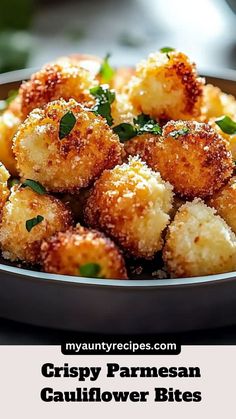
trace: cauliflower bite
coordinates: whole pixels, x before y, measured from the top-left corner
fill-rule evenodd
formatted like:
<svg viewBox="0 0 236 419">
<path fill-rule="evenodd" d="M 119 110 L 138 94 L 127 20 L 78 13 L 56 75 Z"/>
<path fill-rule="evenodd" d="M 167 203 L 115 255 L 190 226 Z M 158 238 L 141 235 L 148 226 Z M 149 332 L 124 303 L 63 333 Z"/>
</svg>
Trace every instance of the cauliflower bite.
<svg viewBox="0 0 236 419">
<path fill-rule="evenodd" d="M 159 147 L 159 143 L 161 138 L 159 135 L 155 135 L 150 133 L 146 133 L 144 134 L 138 135 L 132 138 L 124 143 L 124 148 L 127 156 L 136 156 L 136 155 L 140 156 L 141 160 L 145 161 L 149 167 L 153 169 L 158 171 Z"/>
<path fill-rule="evenodd" d="M 58 192 L 76 192 L 81 188 L 87 186 L 99 176 L 104 169 L 113 167 L 121 161 L 123 146 L 119 141 L 118 137 L 107 124 L 105 119 L 85 109 L 72 99 L 68 103 L 62 99 L 60 101 L 50 102 L 42 109 L 36 109 L 32 111 L 24 123 L 20 127 L 14 139 L 14 143 L 13 150 L 16 156 L 18 169 L 23 178 L 28 178 L 41 182 L 49 191 Z M 73 119 L 73 126 L 65 137 L 60 139 L 60 132 L 61 120 L 69 111 Z"/>
<path fill-rule="evenodd" d="M 6 167 L 13 176 L 17 176 L 16 161 L 12 149 L 12 141 L 15 134 L 21 122 L 18 116 L 17 116 L 10 110 L 6 110 L 0 117 L 0 160 Z"/>
<path fill-rule="evenodd" d="M 72 98 L 76 100 L 77 102 L 86 104 L 86 106 L 90 106 L 95 102 L 93 97 L 88 90 L 98 84 L 97 82 L 89 71 L 81 67 L 73 61 L 66 60 L 57 63 L 45 65 L 39 72 L 32 75 L 30 80 L 22 84 L 19 90 L 19 94 L 22 102 L 21 105 L 22 117 L 25 118 L 34 108 L 41 107 L 51 101 L 57 100 L 61 98 L 68 100 Z"/>
<path fill-rule="evenodd" d="M 0 227 L 0 243 L 3 257 L 12 261 L 20 260 L 34 263 L 38 261 L 40 244 L 42 240 L 47 238 L 59 231 L 64 231 L 72 224 L 72 220 L 70 212 L 62 202 L 57 199 L 46 194 L 40 195 L 28 187 L 24 187 L 14 186 L 11 190 L 10 196 L 3 209 Z"/>
<path fill-rule="evenodd" d="M 129 159 L 128 165 L 125 163 L 120 166 L 116 166 L 113 170 L 106 170 L 96 182 L 85 207 L 85 219 L 88 224 L 96 228 L 101 229 L 109 235 L 124 249 L 127 254 L 148 259 L 153 258 L 154 254 L 162 248 L 162 233 L 169 222 L 169 213 L 172 207 L 172 202 L 173 198 L 172 187 L 168 182 L 164 182 L 159 173 L 153 171 L 144 163 L 136 157 Z"/>
<path fill-rule="evenodd" d="M 215 118 L 220 116 L 225 115 L 231 116 L 236 115 L 236 101 L 234 96 L 224 93 L 217 87 L 210 84 L 206 84 L 203 89 L 203 94 L 202 117 L 207 121 L 211 118 Z"/>
<path fill-rule="evenodd" d="M 59 232 L 52 237 L 44 241 L 41 246 L 41 258 L 44 271 L 57 274 L 106 278 L 127 279 L 127 274 L 123 257 L 118 249 L 112 241 L 96 230 L 91 230 L 77 225 L 76 229 L 71 229 L 65 232 Z"/>
<path fill-rule="evenodd" d="M 216 211 L 205 204 L 200 199 L 196 199 L 192 202 L 189 202 L 180 207 L 173 221 L 168 228 L 167 239 L 163 252 L 163 258 L 172 277 L 187 277 L 216 274 L 227 272 L 234 270 L 236 266 L 236 237 L 230 228 L 220 216 L 216 215 Z"/>
<path fill-rule="evenodd" d="M 236 99 L 231 95 L 224 93 L 217 87 L 210 85 L 205 85 L 204 88 L 204 100 L 202 110 L 202 114 L 201 119 L 207 121 L 221 136 L 227 140 L 230 149 L 232 153 L 233 159 L 236 160 L 236 134 L 228 134 L 222 131 L 220 127 L 214 122 L 216 118 L 224 115 L 228 116 L 236 122 Z"/>
<path fill-rule="evenodd" d="M 2 163 L 0 163 L 0 211 L 1 211 L 5 204 L 5 202 L 6 202 L 10 192 L 8 187 L 8 183 L 7 182 L 10 177 L 10 175 L 9 173 Z"/>
<path fill-rule="evenodd" d="M 191 63 L 189 59 L 185 54 L 175 51 L 167 53 L 158 52 L 150 54 L 147 60 L 140 63 L 137 67 L 136 74 L 131 80 L 129 84 L 129 98 L 137 112 L 147 114 L 156 119 L 166 120 L 173 119 L 193 119 L 200 115 L 203 91 L 203 79 L 197 77 L 195 64 Z"/>
<path fill-rule="evenodd" d="M 170 182 L 174 187 L 175 191 L 181 196 L 190 198 L 197 197 L 206 197 L 211 195 L 227 182 L 233 171 L 233 164 L 231 152 L 228 149 L 226 141 L 220 136 L 207 124 L 191 121 L 170 121 L 163 127 L 163 139 L 158 142 L 155 146 L 155 150 L 151 162 L 152 166 L 155 170 L 159 170 L 163 179 Z"/>
<path fill-rule="evenodd" d="M 217 213 L 223 218 L 236 234 L 236 175 L 230 179 L 228 184 L 223 187 L 215 194 L 209 199 L 208 204 L 216 209 Z"/>
</svg>

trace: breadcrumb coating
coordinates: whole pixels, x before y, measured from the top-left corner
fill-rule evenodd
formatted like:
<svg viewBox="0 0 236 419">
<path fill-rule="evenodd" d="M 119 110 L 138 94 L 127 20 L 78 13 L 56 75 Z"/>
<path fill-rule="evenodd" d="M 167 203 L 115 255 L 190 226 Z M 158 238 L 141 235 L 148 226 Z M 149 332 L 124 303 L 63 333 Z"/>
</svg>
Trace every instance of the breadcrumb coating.
<svg viewBox="0 0 236 419">
<path fill-rule="evenodd" d="M 79 103 L 87 104 L 85 106 L 90 106 L 94 103 L 94 99 L 88 90 L 98 83 L 89 71 L 81 67 L 75 62 L 68 60 L 64 60 L 57 63 L 45 65 L 39 72 L 33 74 L 30 80 L 22 84 L 19 90 L 19 94 L 21 99 L 21 110 L 23 120 L 35 108 L 41 107 L 49 102 L 63 98 L 64 100 L 74 99 Z"/>
<path fill-rule="evenodd" d="M 96 276 L 103 278 L 127 279 L 127 274 L 124 260 L 121 253 L 113 242 L 103 234 L 95 230 L 90 230 L 81 226 L 77 226 L 75 229 L 71 229 L 63 233 L 59 232 L 52 237 L 44 241 L 41 246 L 41 258 L 44 271 L 57 274 L 68 275 L 83 276 L 80 271 L 80 267 L 89 264 L 95 264 L 99 266 L 99 271 Z"/>
<path fill-rule="evenodd" d="M 234 270 L 236 267 L 236 237 L 230 228 L 220 216 L 216 215 L 216 211 L 208 206 L 200 199 L 196 199 L 192 202 L 189 202 L 181 206 L 174 219 L 168 228 L 167 240 L 163 250 L 163 258 L 172 277 L 189 277 L 222 273 Z"/>
<path fill-rule="evenodd" d="M 164 182 L 159 173 L 155 172 L 148 168 L 146 164 L 136 157 L 129 159 L 129 162 L 116 167 L 111 171 L 106 170 L 96 182 L 85 208 L 85 219 L 88 225 L 102 230 L 110 236 L 124 249 L 127 254 L 148 259 L 152 259 L 157 251 L 161 249 L 163 244 L 162 235 L 163 231 L 169 223 L 169 212 L 171 211 L 173 198 L 172 187 L 168 182 Z"/>
<path fill-rule="evenodd" d="M 72 224 L 72 218 L 70 212 L 60 200 L 46 194 L 41 196 L 28 187 L 24 188 L 15 185 L 11 190 L 10 196 L 3 209 L 0 227 L 0 244 L 3 257 L 12 261 L 20 260 L 32 263 L 38 262 L 40 245 L 42 240 L 47 238 L 59 231 L 63 231 L 69 228 Z M 26 221 L 37 217 L 38 215 L 42 216 L 43 220 L 33 227 L 29 232 L 26 227 Z"/>
<path fill-rule="evenodd" d="M 174 186 L 175 192 L 181 196 L 190 198 L 199 197 L 203 198 L 211 195 L 223 186 L 231 176 L 233 171 L 233 166 L 232 155 L 228 148 L 227 142 L 212 129 L 208 124 L 191 121 L 170 121 L 163 127 L 163 140 L 159 141 L 157 148 L 155 145 L 155 151 L 152 163 L 152 167 L 159 170 L 163 179 L 168 181 Z"/>
<path fill-rule="evenodd" d="M 230 226 L 234 233 L 236 233 L 236 175 L 230 179 L 230 181 L 208 200 L 208 205 L 209 205 L 215 208 L 217 212 L 227 223 Z"/>
<path fill-rule="evenodd" d="M 197 76 L 195 64 L 191 63 L 189 59 L 184 53 L 173 51 L 167 54 L 159 52 L 150 54 L 147 60 L 141 62 L 137 67 L 136 74 L 131 80 L 129 84 L 129 98 L 137 112 L 147 114 L 156 119 L 168 120 L 171 119 L 192 119 L 200 116 L 203 92 L 203 80 Z"/>
<path fill-rule="evenodd" d="M 5 166 L 11 174 L 11 175 L 15 176 L 17 175 L 16 160 L 12 150 L 12 144 L 13 138 L 17 130 L 20 125 L 21 121 L 18 116 L 17 116 L 10 110 L 6 110 L 0 117 L 0 160 Z"/>
<path fill-rule="evenodd" d="M 48 191 L 59 192 L 76 192 L 81 188 L 87 186 L 99 176 L 105 168 L 111 168 L 120 163 L 123 150 L 123 146 L 119 141 L 118 137 L 108 125 L 105 119 L 84 108 L 72 99 L 67 102 L 62 99 L 60 101 L 50 102 L 42 109 L 36 109 L 30 113 L 24 124 L 21 125 L 14 139 L 14 144 L 13 148 L 17 161 L 17 165 L 20 173 L 23 178 L 29 178 L 38 181 L 44 185 Z M 59 139 L 59 129 L 61 118 L 69 111 L 73 112 L 76 122 L 73 128 L 65 138 Z"/>
<path fill-rule="evenodd" d="M 2 163 L 0 163 L 0 211 L 2 211 L 3 206 L 4 208 L 5 203 L 7 200 L 10 192 L 8 187 L 8 183 L 7 182 L 10 177 L 10 174 Z"/>
</svg>

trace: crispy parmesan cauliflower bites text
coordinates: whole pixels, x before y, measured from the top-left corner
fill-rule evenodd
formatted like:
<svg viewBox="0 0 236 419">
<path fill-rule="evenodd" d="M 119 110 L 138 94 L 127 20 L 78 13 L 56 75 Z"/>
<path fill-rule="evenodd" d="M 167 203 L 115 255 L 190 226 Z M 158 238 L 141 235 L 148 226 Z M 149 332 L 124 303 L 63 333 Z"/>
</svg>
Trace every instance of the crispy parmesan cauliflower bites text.
<svg viewBox="0 0 236 419">
<path fill-rule="evenodd" d="M 41 241 L 58 231 L 63 231 L 69 228 L 72 223 L 71 215 L 69 211 L 61 201 L 49 195 L 40 195 L 28 187 L 24 187 L 14 186 L 11 190 L 11 194 L 2 211 L 0 227 L 0 244 L 3 257 L 12 261 L 19 260 L 25 261 L 33 263 L 38 262 L 40 245 Z"/>
<path fill-rule="evenodd" d="M 162 180 L 160 174 L 151 170 L 142 161 L 137 158 L 131 158 L 128 163 L 120 166 L 116 166 L 113 170 L 105 171 L 97 181 L 85 207 L 85 218 L 88 224 L 95 228 L 101 229 L 109 235 L 124 249 L 127 254 L 131 254 L 135 257 L 140 257 L 151 259 L 157 251 L 162 248 L 162 233 L 169 222 L 169 213 L 172 207 L 172 201 L 173 197 L 172 188 L 169 183 Z"/>
<path fill-rule="evenodd" d="M 195 199 L 193 202 L 189 202 L 181 206 L 174 219 L 168 228 L 167 239 L 163 251 L 163 257 L 169 271 L 173 277 L 188 277 L 215 274 L 231 271 L 236 268 L 236 237 L 230 228 L 222 218 L 216 214 L 215 210 L 210 208 L 199 199 Z"/>
<path fill-rule="evenodd" d="M 121 162 L 122 151 L 123 147 L 118 138 L 107 124 L 105 119 L 85 109 L 72 99 L 68 103 L 62 99 L 60 101 L 50 102 L 42 109 L 36 109 L 30 113 L 24 124 L 21 125 L 14 139 L 14 145 L 13 149 L 17 160 L 17 166 L 22 177 L 36 180 L 43 184 L 49 191 L 58 192 L 76 192 L 81 188 L 87 186 L 99 176 L 104 169 L 111 168 Z M 59 136 L 64 133 L 63 139 Z"/>
<path fill-rule="evenodd" d="M 138 113 L 145 113 L 156 119 L 161 119 L 165 120 L 172 119 L 193 119 L 200 115 L 203 91 L 203 80 L 198 77 L 196 71 L 195 64 L 191 63 L 187 56 L 180 52 L 172 51 L 168 53 L 159 52 L 150 54 L 147 60 L 140 63 L 137 67 L 135 76 L 131 80 L 129 84 L 129 99 Z"/>
<path fill-rule="evenodd" d="M 90 230 L 80 226 L 74 229 L 71 229 L 64 233 L 59 232 L 48 240 L 43 241 L 41 248 L 41 256 L 43 267 L 46 272 L 67 275 L 76 275 L 92 277 L 108 278 L 127 279 L 127 275 L 124 261 L 120 252 L 113 242 L 101 233 L 95 230 Z"/>
</svg>

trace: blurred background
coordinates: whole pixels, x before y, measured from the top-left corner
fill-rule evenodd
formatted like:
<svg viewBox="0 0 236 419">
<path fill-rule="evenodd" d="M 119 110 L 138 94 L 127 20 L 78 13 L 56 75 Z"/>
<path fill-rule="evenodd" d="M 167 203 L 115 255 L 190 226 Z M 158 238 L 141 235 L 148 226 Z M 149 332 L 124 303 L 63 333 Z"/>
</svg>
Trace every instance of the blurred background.
<svg viewBox="0 0 236 419">
<path fill-rule="evenodd" d="M 216 69 L 227 68 L 236 69 L 236 0 L 100 0 L 60 0 L 0 0 L 0 73 L 26 67 L 37 67 L 59 56 L 75 52 L 88 53 L 104 56 L 108 52 L 112 52 L 112 61 L 114 65 L 134 64 L 150 52 L 165 46 L 175 47 L 187 53 L 198 65 L 199 69 Z"/>
</svg>

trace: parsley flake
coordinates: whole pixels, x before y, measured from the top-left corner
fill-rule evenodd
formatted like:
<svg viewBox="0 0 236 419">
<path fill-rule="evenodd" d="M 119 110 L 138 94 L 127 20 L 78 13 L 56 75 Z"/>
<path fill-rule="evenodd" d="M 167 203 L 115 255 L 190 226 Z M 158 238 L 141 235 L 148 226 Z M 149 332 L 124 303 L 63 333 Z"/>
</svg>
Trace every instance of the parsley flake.
<svg viewBox="0 0 236 419">
<path fill-rule="evenodd" d="M 236 134 L 236 122 L 232 120 L 229 116 L 225 116 L 225 115 L 220 117 L 215 120 L 216 124 L 220 127 L 223 132 L 228 134 L 231 135 Z"/>
<path fill-rule="evenodd" d="M 39 194 L 42 195 L 46 194 L 46 189 L 40 183 L 30 179 L 27 179 L 23 182 L 22 187 L 29 187 L 34 191 Z"/>
<path fill-rule="evenodd" d="M 160 135 L 162 134 L 162 130 L 159 124 L 148 115 L 143 114 L 139 114 L 133 121 L 134 125 L 127 123 L 123 123 L 118 125 L 113 128 L 113 130 L 119 137 L 121 142 L 124 142 L 132 138 L 137 135 L 140 135 L 144 133 L 151 133 L 155 135 Z"/>
<path fill-rule="evenodd" d="M 175 130 L 172 131 L 168 134 L 171 136 L 175 138 L 178 138 L 179 136 L 186 135 L 189 131 L 189 129 L 187 128 L 181 128 L 183 129 Z"/>
<path fill-rule="evenodd" d="M 100 265 L 96 263 L 88 263 L 84 264 L 79 267 L 79 271 L 82 276 L 87 277 L 98 277 L 99 273 L 100 273 L 101 269 Z"/>
<path fill-rule="evenodd" d="M 114 69 L 113 69 L 109 63 L 109 61 L 111 54 L 108 53 L 105 57 L 101 65 L 99 73 L 98 73 L 101 77 L 103 82 L 106 83 L 110 82 L 115 73 Z"/>
<path fill-rule="evenodd" d="M 70 133 L 74 127 L 76 122 L 76 120 L 75 116 L 72 111 L 69 111 L 61 118 L 59 128 L 59 139 L 61 140 L 70 134 Z"/>
<path fill-rule="evenodd" d="M 171 47 L 164 47 L 160 49 L 160 52 L 165 53 L 167 53 L 175 51 L 175 49 Z"/>
<path fill-rule="evenodd" d="M 137 135 L 137 129 L 132 125 L 128 123 L 121 123 L 113 128 L 113 132 L 117 134 L 118 135 L 121 142 L 124 142 L 132 138 Z"/>
<path fill-rule="evenodd" d="M 33 218 L 26 221 L 26 228 L 29 233 L 32 229 L 34 227 L 40 223 L 44 220 L 44 217 L 40 215 L 37 215 L 37 216 Z"/>
<path fill-rule="evenodd" d="M 101 86 L 97 86 L 90 89 L 90 93 L 95 97 L 96 101 L 95 105 L 94 106 L 91 110 L 93 112 L 100 115 L 106 119 L 108 124 L 108 125 L 112 126 L 113 120 L 111 113 L 111 104 L 114 102 L 115 98 L 115 93 L 113 90 L 109 90 L 108 86 L 104 85 L 99 85 Z"/>
</svg>

